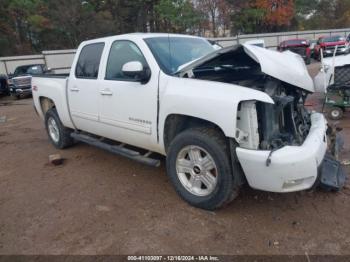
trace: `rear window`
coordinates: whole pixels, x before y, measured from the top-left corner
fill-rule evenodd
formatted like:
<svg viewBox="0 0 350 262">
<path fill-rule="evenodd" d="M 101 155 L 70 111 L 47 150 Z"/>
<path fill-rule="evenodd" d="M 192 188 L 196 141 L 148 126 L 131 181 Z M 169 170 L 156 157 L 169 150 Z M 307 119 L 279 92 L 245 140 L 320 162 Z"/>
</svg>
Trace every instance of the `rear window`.
<svg viewBox="0 0 350 262">
<path fill-rule="evenodd" d="M 98 43 L 94 44 L 91 44 L 84 46 L 80 53 L 80 55 L 77 63 L 76 68 L 75 74 L 77 78 L 97 79 L 99 68 L 101 57 L 104 47 L 104 43 Z"/>
</svg>

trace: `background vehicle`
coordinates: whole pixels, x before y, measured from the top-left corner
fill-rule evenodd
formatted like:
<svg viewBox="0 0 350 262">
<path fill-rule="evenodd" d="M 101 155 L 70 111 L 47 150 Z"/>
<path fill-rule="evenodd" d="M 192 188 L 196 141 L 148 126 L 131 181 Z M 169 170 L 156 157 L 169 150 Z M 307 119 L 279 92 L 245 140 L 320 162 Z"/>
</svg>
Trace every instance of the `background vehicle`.
<svg viewBox="0 0 350 262">
<path fill-rule="evenodd" d="M 310 64 L 311 60 L 311 51 L 309 42 L 305 39 L 289 39 L 291 40 L 287 40 L 280 43 L 277 49 L 278 51 L 282 52 L 288 50 L 295 53 L 301 55 L 304 60 L 306 64 Z"/>
<path fill-rule="evenodd" d="M 346 40 L 345 37 L 339 36 L 331 36 L 329 37 L 320 37 L 314 49 L 314 58 L 320 60 L 321 58 L 320 51 L 322 48 L 324 57 L 333 55 L 336 47 L 337 45 L 337 51 L 336 55 L 343 54 L 348 54 L 349 52 L 349 44 Z"/>
<path fill-rule="evenodd" d="M 7 76 L 5 75 L 0 75 L 0 95 L 8 95 L 9 93 L 9 91 L 7 83 Z"/>
<path fill-rule="evenodd" d="M 324 160 L 327 146 L 326 133 L 326 122 L 322 114 L 306 112 L 304 104 L 307 94 L 314 92 L 313 83 L 303 62 L 297 57 L 251 45 L 238 45 L 217 50 L 205 39 L 191 36 L 160 34 L 141 34 L 137 33 L 110 37 L 83 42 L 78 49 L 69 75 L 33 76 L 32 86 L 35 109 L 44 121 L 49 138 L 54 146 L 61 149 L 72 145 L 75 139 L 152 166 L 159 166 L 160 162 L 153 153 L 165 155 L 167 173 L 177 193 L 191 205 L 210 210 L 218 208 L 232 201 L 237 195 L 242 184 L 247 181 L 252 188 L 275 192 L 289 192 L 307 189 L 313 186 L 319 175 L 318 171 L 322 164 L 333 172 L 320 172 L 321 179 L 325 173 L 334 178 L 343 174 Z"/>
<path fill-rule="evenodd" d="M 350 54 L 347 55 L 327 58 L 323 59 L 323 64 L 318 75 L 314 78 L 315 86 L 318 91 L 325 92 L 327 93 L 325 103 L 326 108 L 328 112 L 330 118 L 334 120 L 338 120 L 342 118 L 344 113 L 350 106 Z"/>
<path fill-rule="evenodd" d="M 15 69 L 14 73 L 9 75 L 8 80 L 8 87 L 10 91 L 11 95 L 12 95 L 18 98 L 25 95 L 29 95 L 32 93 L 31 86 L 31 80 L 33 75 L 40 75 L 48 72 L 46 65 L 42 64 L 31 64 L 33 65 L 28 65 L 20 66 Z"/>
</svg>

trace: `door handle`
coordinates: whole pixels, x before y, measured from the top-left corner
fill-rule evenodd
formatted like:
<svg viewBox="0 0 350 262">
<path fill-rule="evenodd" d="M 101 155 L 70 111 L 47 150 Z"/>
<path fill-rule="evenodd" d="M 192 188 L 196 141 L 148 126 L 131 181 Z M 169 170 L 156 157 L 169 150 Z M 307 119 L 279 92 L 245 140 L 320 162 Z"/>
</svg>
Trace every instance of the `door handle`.
<svg viewBox="0 0 350 262">
<path fill-rule="evenodd" d="M 79 92 L 80 90 L 80 89 L 76 87 L 72 87 L 69 89 L 73 92 Z"/>
<path fill-rule="evenodd" d="M 111 90 L 107 89 L 102 89 L 101 91 L 100 89 L 100 94 L 103 95 L 109 95 L 109 96 L 113 95 L 113 92 Z"/>
</svg>

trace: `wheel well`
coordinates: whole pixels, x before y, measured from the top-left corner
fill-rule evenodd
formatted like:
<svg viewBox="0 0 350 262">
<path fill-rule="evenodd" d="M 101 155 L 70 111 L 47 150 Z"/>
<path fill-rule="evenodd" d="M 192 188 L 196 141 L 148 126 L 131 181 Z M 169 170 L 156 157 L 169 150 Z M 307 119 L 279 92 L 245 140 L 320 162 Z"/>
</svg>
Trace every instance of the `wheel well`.
<svg viewBox="0 0 350 262">
<path fill-rule="evenodd" d="M 172 114 L 168 116 L 167 116 L 164 127 L 164 135 L 163 135 L 165 150 L 167 151 L 168 148 L 171 142 L 176 136 L 178 134 L 187 129 L 195 127 L 200 127 L 204 126 L 209 128 L 213 128 L 217 130 L 225 137 L 224 133 L 220 127 L 213 123 L 209 121 L 203 119 L 190 116 L 183 115 L 177 114 Z"/>
<path fill-rule="evenodd" d="M 46 97 L 40 97 L 40 103 L 43 114 L 44 116 L 48 110 L 52 108 L 55 108 L 56 107 L 54 102 L 50 99 Z"/>
</svg>

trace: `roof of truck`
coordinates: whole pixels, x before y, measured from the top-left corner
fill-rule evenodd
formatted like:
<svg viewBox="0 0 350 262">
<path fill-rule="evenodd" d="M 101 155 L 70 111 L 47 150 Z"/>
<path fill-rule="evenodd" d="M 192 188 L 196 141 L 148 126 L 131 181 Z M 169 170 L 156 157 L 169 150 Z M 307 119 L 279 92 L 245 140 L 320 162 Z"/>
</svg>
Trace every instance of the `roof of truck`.
<svg viewBox="0 0 350 262">
<path fill-rule="evenodd" d="M 197 36 L 196 36 L 181 34 L 177 34 L 159 33 L 131 33 L 127 34 L 117 35 L 100 38 L 94 39 L 84 41 L 83 43 L 94 42 L 101 40 L 105 41 L 110 40 L 124 38 L 134 38 L 142 39 L 160 37 L 180 37 L 197 38 L 201 38 Z"/>
</svg>

